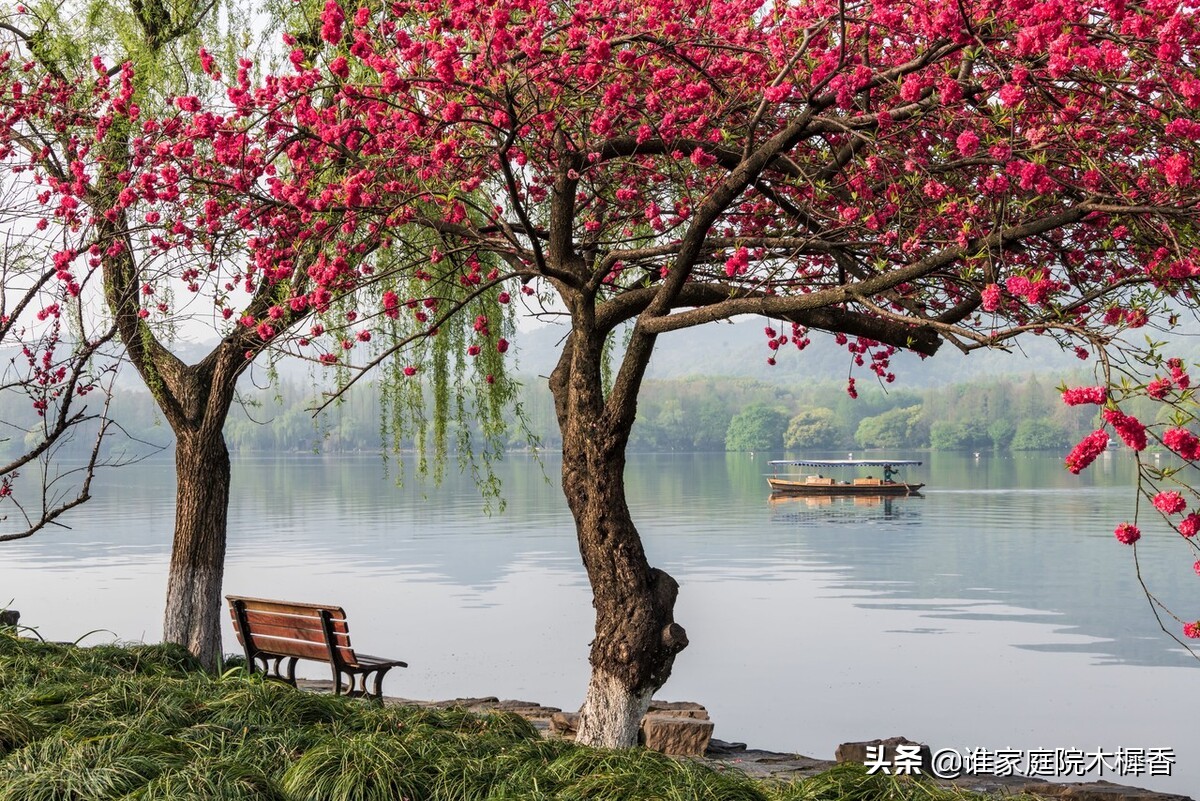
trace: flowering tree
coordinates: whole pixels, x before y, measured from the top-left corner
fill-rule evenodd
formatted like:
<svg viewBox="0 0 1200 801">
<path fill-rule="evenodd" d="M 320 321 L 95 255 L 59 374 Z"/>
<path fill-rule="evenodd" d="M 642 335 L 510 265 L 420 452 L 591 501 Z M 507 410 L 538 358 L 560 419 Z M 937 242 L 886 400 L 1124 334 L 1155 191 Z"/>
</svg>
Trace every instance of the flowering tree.
<svg viewBox="0 0 1200 801">
<path fill-rule="evenodd" d="M 230 88 L 224 87 L 203 42 L 231 54 L 243 37 L 244 11 L 205 0 L 117 0 L 81 5 L 52 2 L 20 5 L 0 20 L 0 158 L 11 190 L 2 206 L 7 219 L 41 249 L 32 255 L 14 246 L 5 252 L 24 267 L 2 265 L 6 303 L 14 303 L 0 327 L 0 342 L 22 335 L 28 370 L 13 379 L 33 392 L 40 412 L 53 409 L 47 440 L 85 419 L 66 404 L 97 384 L 84 380 L 96 349 L 113 340 L 143 379 L 176 438 L 176 514 L 164 622 L 164 640 L 185 645 L 207 666 L 215 667 L 221 654 L 220 605 L 232 470 L 222 430 L 240 377 L 254 360 L 313 314 L 333 309 L 332 287 L 342 294 L 358 285 L 349 279 L 317 281 L 328 266 L 321 246 L 299 237 L 287 248 L 253 232 L 260 228 L 284 237 L 285 221 L 270 204 L 250 208 L 221 195 L 244 198 L 262 161 L 249 138 L 234 130 L 249 98 L 250 61 L 239 59 Z M 485 464 L 499 444 L 502 404 L 509 388 L 498 352 L 488 402 L 469 405 L 491 447 L 477 450 Z M 220 342 L 197 364 L 185 364 L 172 349 L 178 330 L 206 328 L 220 334 Z M 429 350 L 442 399 L 467 358 L 447 335 Z M 458 391 L 454 403 L 434 408 L 440 420 L 468 414 L 467 393 Z M 343 250 L 370 283 L 365 257 L 376 245 L 360 243 Z M 79 497 L 48 507 L 40 526 L 88 496 L 86 479 Z M 399 408 L 420 410 L 420 392 L 388 396 Z M 202 111 L 195 90 L 211 105 L 227 104 L 228 118 Z M 481 312 L 498 306 L 492 297 L 463 302 Z M 231 181 L 216 188 L 206 184 L 206 168 Z M 447 430 L 443 423 L 430 438 L 444 452 Z M 6 489 L 23 456 L 1 475 Z M 69 322 L 75 327 L 66 349 L 61 328 Z M 345 347 L 371 339 L 361 331 Z M 331 353 L 314 360 L 336 364 Z M 505 324 L 492 312 L 495 331 Z M 70 361 L 56 354 L 70 349 Z"/>
<path fill-rule="evenodd" d="M 309 30 L 288 37 L 291 67 L 254 87 L 240 75 L 219 112 L 192 96 L 180 98 L 176 141 L 213 143 L 173 158 L 180 145 L 145 145 L 196 189 L 185 217 L 216 231 L 231 224 L 256 231 L 247 278 L 274 288 L 280 309 L 313 309 L 325 319 L 295 345 L 325 361 L 367 369 L 388 362 L 396 376 L 421 377 L 430 344 L 447 338 L 478 365 L 476 383 L 491 381 L 508 337 L 476 304 L 487 297 L 506 308 L 520 291 L 561 309 L 571 326 L 550 384 L 563 437 L 562 483 L 594 594 L 596 625 L 580 740 L 610 746 L 630 744 L 652 693 L 665 682 L 687 636 L 673 618 L 677 583 L 648 563 L 623 493 L 624 456 L 643 376 L 659 336 L 742 314 L 764 315 L 767 352 L 807 345 L 810 330 L 830 332 L 883 382 L 897 347 L 932 355 L 944 341 L 964 349 L 994 347 L 1024 332 L 1055 337 L 1084 356 L 1116 346 L 1120 331 L 1146 323 L 1165 294 L 1189 299 L 1200 264 L 1196 241 L 1200 78 L 1196 76 L 1197 16 L 1187 3 L 957 2 L 942 0 L 778 4 L 753 0 L 585 0 L 567 5 L 536 0 L 365 3 L 356 9 L 327 0 Z M 265 302 L 241 314 L 243 344 L 281 336 Z M 605 362 L 618 331 L 627 341 L 609 374 Z M 356 341 L 373 342 L 373 354 L 355 363 Z"/>
<path fill-rule="evenodd" d="M 219 608 L 230 463 L 220 434 L 238 376 L 263 344 L 230 336 L 197 365 L 185 365 L 169 350 L 174 330 L 196 314 L 171 303 L 172 281 L 188 283 L 204 251 L 200 248 L 163 259 L 153 213 L 133 218 L 130 207 L 136 199 L 170 200 L 177 192 L 168 176 L 145 173 L 135 150 L 142 130 L 158 130 L 151 113 L 187 81 L 200 30 L 215 28 L 208 20 L 216 4 L 188 1 L 166 6 L 154 0 L 128 2 L 96 3 L 85 8 L 58 3 L 19 5 L 0 21 L 0 156 L 11 188 L 4 206 L 6 217 L 43 249 L 21 258 L 33 264 L 16 278 L 35 288 L 17 310 L 45 322 L 22 352 L 35 369 L 51 373 L 60 403 L 55 419 L 71 421 L 63 401 L 74 391 L 85 391 L 80 372 L 98 346 L 113 339 L 144 379 L 177 438 L 178 489 L 176 522 L 164 639 L 186 644 L 207 664 L 215 665 L 220 652 Z M 76 343 L 66 372 L 54 367 L 67 320 L 76 320 L 68 341 Z M 108 330 L 98 338 L 89 332 L 98 325 Z M 209 241 L 208 261 L 218 257 Z"/>
<path fill-rule="evenodd" d="M 385 364 L 396 411 L 424 415 L 421 378 L 432 375 L 435 431 L 455 409 L 498 420 L 513 301 L 525 296 L 567 316 L 570 330 L 550 382 L 563 439 L 562 483 L 594 594 L 596 628 L 579 738 L 612 747 L 633 743 L 639 719 L 688 639 L 672 616 L 678 584 L 648 563 L 623 493 L 624 458 L 642 380 L 659 336 L 742 314 L 764 315 L 767 352 L 808 345 L 810 331 L 829 332 L 882 381 L 892 381 L 888 358 L 900 347 L 931 356 L 944 341 L 966 350 L 997 346 L 1023 333 L 1053 336 L 1085 357 L 1154 315 L 1164 294 L 1190 293 L 1197 269 L 1195 182 L 1199 163 L 1197 17 L 1186 3 L 952 2 L 945 0 L 776 4 L 749 0 L 653 0 L 367 2 L 356 9 L 328 0 L 288 39 L 290 67 L 255 84 L 247 62 L 225 64 L 203 52 L 200 65 L 224 95 L 194 89 L 174 99 L 175 114 L 135 125 L 122 90 L 112 92 L 113 120 L 102 134 L 99 176 L 119 192 L 101 196 L 95 224 L 104 244 L 91 257 L 112 277 L 108 297 L 123 338 L 180 438 L 180 464 L 228 463 L 218 438 L 234 375 L 265 346 L 282 343 L 353 376 Z M 160 274 L 210 298 L 228 326 L 224 345 L 194 368 L 174 363 L 146 333 L 159 290 L 136 269 L 129 229 L 147 231 L 146 257 L 178 267 Z M 227 497 L 227 486 L 188 489 L 181 475 L 180 524 Z M 186 558 L 194 575 L 217 569 L 221 554 L 196 549 Z M 193 523 L 195 542 L 215 543 L 218 522 Z M 197 608 L 215 602 L 214 590 L 195 594 Z M 607 369 L 615 336 L 626 344 Z M 296 321 L 316 315 L 301 337 Z"/>
</svg>

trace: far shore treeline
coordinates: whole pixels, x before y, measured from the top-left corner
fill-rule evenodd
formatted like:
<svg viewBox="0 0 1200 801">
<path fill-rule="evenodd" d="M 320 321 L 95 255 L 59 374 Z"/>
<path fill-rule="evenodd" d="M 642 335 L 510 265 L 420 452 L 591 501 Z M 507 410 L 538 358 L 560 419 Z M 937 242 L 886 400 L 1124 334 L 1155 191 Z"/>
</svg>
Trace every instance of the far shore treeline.
<svg viewBox="0 0 1200 801">
<path fill-rule="evenodd" d="M 1059 377 L 1041 373 L 914 390 L 864 386 L 860 381 L 858 398 L 849 398 L 844 385 L 831 382 L 786 384 L 746 378 L 698 377 L 649 381 L 642 395 L 629 449 L 640 452 L 803 451 L 816 453 L 849 449 L 903 449 L 1024 451 L 1068 448 L 1099 425 L 1096 406 L 1067 407 L 1060 400 L 1059 386 L 1091 383 L 1084 373 Z M 312 411 L 320 393 L 311 386 L 284 378 L 274 389 L 245 392 L 224 428 L 230 450 L 236 453 L 377 452 L 384 438 L 377 387 L 366 385 L 317 416 Z M 114 398 L 114 415 L 131 439 L 119 446 L 137 452 L 171 444 L 172 436 L 146 391 L 124 391 Z M 525 380 L 520 403 L 529 429 L 544 450 L 557 450 L 560 444 L 550 396 L 538 378 Z M 0 401 L 0 416 L 11 421 L 32 415 L 5 398 Z M 528 438 L 514 425 L 509 446 L 513 451 L 528 449 Z M 21 447 L 18 437 L 0 444 L 0 457 Z M 84 451 L 92 442 L 84 431 L 69 446 Z"/>
</svg>

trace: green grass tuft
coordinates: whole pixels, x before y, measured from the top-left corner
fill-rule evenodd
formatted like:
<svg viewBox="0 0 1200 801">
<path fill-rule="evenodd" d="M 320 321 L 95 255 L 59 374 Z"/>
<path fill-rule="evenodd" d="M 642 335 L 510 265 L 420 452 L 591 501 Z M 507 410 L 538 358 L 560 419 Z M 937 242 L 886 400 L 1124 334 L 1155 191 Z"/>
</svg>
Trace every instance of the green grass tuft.
<svg viewBox="0 0 1200 801">
<path fill-rule="evenodd" d="M 309 750 L 286 771 L 282 783 L 286 792 L 298 801 L 395 801 L 399 799 L 424 799 L 428 796 L 435 777 L 427 760 L 423 760 L 399 738 L 378 732 L 363 732 L 347 737 L 328 738 Z"/>
<path fill-rule="evenodd" d="M 470 801 L 962 801 L 980 797 L 901 777 L 868 775 L 861 766 L 840 766 L 817 777 L 790 784 L 754 781 L 735 770 L 716 770 L 696 761 L 675 759 L 640 749 L 604 751 L 541 738 L 529 722 L 515 715 L 399 707 L 306 692 L 234 669 L 220 676 L 203 673 L 187 653 L 173 646 L 103 646 L 87 648 L 22 640 L 0 633 L 0 801 Z"/>
</svg>

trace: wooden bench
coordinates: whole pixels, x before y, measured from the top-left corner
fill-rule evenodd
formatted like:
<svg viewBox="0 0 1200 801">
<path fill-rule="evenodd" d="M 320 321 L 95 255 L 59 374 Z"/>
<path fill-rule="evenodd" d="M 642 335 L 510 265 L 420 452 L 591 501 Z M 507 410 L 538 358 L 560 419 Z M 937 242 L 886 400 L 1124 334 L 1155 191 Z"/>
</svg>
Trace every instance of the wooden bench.
<svg viewBox="0 0 1200 801">
<path fill-rule="evenodd" d="M 265 675 L 295 685 L 295 664 L 301 658 L 331 664 L 335 694 L 342 694 L 344 686 L 348 695 L 382 698 L 381 686 L 384 676 L 393 667 L 407 667 L 407 663 L 356 652 L 351 645 L 345 611 L 338 606 L 288 602 L 229 595 L 227 599 L 239 643 L 244 647 L 248 670 L 261 669 Z M 367 681 L 373 675 L 373 689 L 367 690 Z M 281 664 L 284 659 L 288 660 L 285 669 Z"/>
</svg>

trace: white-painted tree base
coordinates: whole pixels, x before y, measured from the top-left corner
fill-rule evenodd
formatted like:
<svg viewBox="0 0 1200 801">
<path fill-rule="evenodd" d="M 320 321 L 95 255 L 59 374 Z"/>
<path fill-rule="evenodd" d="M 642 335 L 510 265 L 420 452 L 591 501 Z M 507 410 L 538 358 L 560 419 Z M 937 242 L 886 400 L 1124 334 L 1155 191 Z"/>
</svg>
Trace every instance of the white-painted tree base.
<svg viewBox="0 0 1200 801">
<path fill-rule="evenodd" d="M 636 693 L 616 678 L 601 670 L 593 669 L 584 704 L 581 710 L 576 742 L 596 747 L 611 748 L 627 748 L 637 745 L 640 723 L 647 710 L 655 688 L 646 688 Z"/>
</svg>

